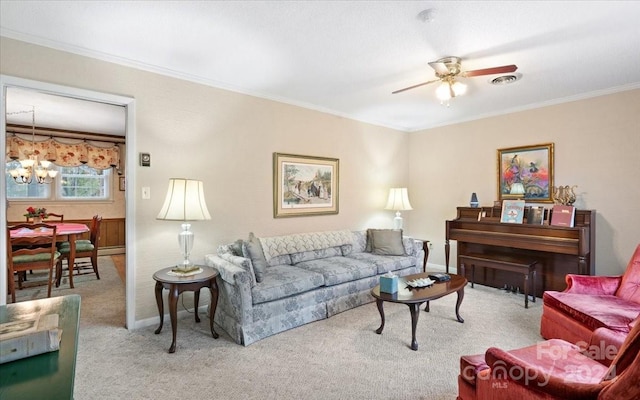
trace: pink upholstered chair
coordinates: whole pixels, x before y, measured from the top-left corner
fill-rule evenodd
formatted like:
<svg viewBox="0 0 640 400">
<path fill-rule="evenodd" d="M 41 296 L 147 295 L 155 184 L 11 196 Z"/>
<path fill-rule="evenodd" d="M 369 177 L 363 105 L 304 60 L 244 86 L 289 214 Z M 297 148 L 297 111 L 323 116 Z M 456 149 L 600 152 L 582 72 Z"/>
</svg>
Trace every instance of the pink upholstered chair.
<svg viewBox="0 0 640 400">
<path fill-rule="evenodd" d="M 609 367 L 589 357 L 580 347 L 560 339 L 552 339 L 521 349 L 506 351 L 493 347 L 488 349 L 484 355 L 462 357 L 459 381 L 459 400 L 484 399 L 499 400 L 516 399 L 523 400 L 534 399 L 538 400 L 569 399 L 628 400 L 640 398 L 640 323 L 635 323 Z"/>
<path fill-rule="evenodd" d="M 631 323 L 640 313 L 640 245 L 638 245 L 622 276 L 596 276 L 574 275 L 570 274 L 566 276 L 567 288 L 564 292 L 546 291 L 543 295 L 543 312 L 541 322 L 541 335 L 547 339 L 556 338 L 563 339 L 575 344 L 585 345 L 591 343 L 593 333 L 599 328 L 607 328 L 615 333 L 609 336 L 613 339 L 612 344 L 619 344 L 625 338 L 616 333 L 627 334 L 631 328 Z"/>
</svg>

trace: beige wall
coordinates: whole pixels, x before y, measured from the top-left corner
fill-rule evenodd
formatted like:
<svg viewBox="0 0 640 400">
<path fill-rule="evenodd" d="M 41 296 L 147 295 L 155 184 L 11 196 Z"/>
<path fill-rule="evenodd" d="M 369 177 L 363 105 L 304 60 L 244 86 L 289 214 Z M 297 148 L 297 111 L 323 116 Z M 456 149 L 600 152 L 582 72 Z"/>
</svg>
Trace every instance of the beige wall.
<svg viewBox="0 0 640 400">
<path fill-rule="evenodd" d="M 444 265 L 445 220 L 456 218 L 456 206 L 468 206 L 471 193 L 476 191 L 481 205 L 490 206 L 497 198 L 497 149 L 510 147 L 553 142 L 555 150 L 555 185 L 578 185 L 576 206 L 580 209 L 596 209 L 596 274 L 618 274 L 623 271 L 640 239 L 640 89 L 582 100 L 414 133 L 410 135 L 410 185 L 414 210 L 411 215 L 410 232 L 433 241 L 433 249 L 429 262 Z M 456 261 L 454 256 L 451 265 Z"/>
<path fill-rule="evenodd" d="M 382 211 L 389 186 L 407 185 L 414 210 L 403 213 L 407 233 L 433 241 L 432 263 L 443 265 L 444 221 L 455 216 L 455 206 L 468 204 L 471 191 L 477 192 L 482 204 L 491 204 L 496 196 L 496 148 L 551 142 L 556 143 L 556 183 L 579 185 L 578 207 L 598 209 L 598 273 L 620 273 L 639 239 L 639 166 L 638 90 L 410 134 L 365 124 L 340 117 L 193 83 L 8 39 L 1 38 L 0 73 L 3 74 L 136 98 L 135 151 L 152 154 L 152 165 L 126 172 L 136 187 L 133 195 L 135 228 L 130 234 L 135 244 L 135 281 L 136 321 L 156 316 L 152 273 L 180 260 L 176 237 L 180 223 L 155 220 L 161 206 L 169 177 L 185 177 L 203 180 L 212 220 L 192 224 L 196 237 L 192 260 L 199 261 L 219 244 L 247 236 L 251 230 L 260 236 L 344 228 L 391 227 L 393 212 Z M 339 215 L 281 219 L 272 218 L 272 157 L 273 151 L 340 158 L 340 211 Z M 142 200 L 139 193 L 144 186 L 151 188 L 151 200 Z"/>
<path fill-rule="evenodd" d="M 205 254 L 213 252 L 219 244 L 247 237 L 250 230 L 261 236 L 319 230 L 392 226 L 392 212 L 383 210 L 389 186 L 408 185 L 408 134 L 310 110 L 227 91 L 3 38 L 1 44 L 0 73 L 7 75 L 136 98 L 136 152 L 151 152 L 151 168 L 140 167 L 127 171 L 127 178 L 135 180 L 135 192 L 126 194 L 135 197 L 135 266 L 136 296 L 135 320 L 157 316 L 152 275 L 157 270 L 179 261 L 180 255 L 176 237 L 181 225 L 177 222 L 159 221 L 155 219 L 163 201 L 169 177 L 185 177 L 203 180 L 212 220 L 192 223 L 196 238 L 191 260 L 201 261 Z M 272 208 L 272 156 L 276 152 L 332 157 L 340 160 L 339 215 L 274 219 Z M 151 200 L 141 200 L 141 188 L 147 186 L 151 191 Z"/>
</svg>

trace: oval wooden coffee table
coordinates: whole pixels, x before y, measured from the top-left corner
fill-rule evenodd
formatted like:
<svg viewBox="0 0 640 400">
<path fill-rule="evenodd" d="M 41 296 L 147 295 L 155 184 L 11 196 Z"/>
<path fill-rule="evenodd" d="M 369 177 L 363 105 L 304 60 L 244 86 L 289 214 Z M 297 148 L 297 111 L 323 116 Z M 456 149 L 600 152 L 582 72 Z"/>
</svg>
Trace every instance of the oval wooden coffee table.
<svg viewBox="0 0 640 400">
<path fill-rule="evenodd" d="M 419 314 L 420 305 L 426 302 L 427 304 L 425 311 L 429 312 L 429 301 L 435 300 L 452 293 L 457 292 L 457 299 L 455 311 L 457 320 L 461 323 L 465 322 L 458 312 L 464 296 L 464 288 L 467 283 L 467 279 L 463 276 L 454 274 L 450 274 L 451 280 L 447 282 L 435 283 L 431 287 L 417 288 L 410 288 L 406 282 L 414 279 L 427 278 L 430 273 L 426 272 L 398 278 L 398 291 L 392 294 L 380 292 L 380 285 L 378 285 L 371 290 L 371 294 L 376 300 L 377 307 L 381 317 L 381 325 L 376 331 L 377 334 L 381 334 L 384 328 L 385 320 L 383 305 L 384 301 L 405 304 L 409 307 L 411 315 L 412 331 L 412 335 L 411 350 L 418 350 L 418 344 L 416 338 L 416 330 Z"/>
</svg>

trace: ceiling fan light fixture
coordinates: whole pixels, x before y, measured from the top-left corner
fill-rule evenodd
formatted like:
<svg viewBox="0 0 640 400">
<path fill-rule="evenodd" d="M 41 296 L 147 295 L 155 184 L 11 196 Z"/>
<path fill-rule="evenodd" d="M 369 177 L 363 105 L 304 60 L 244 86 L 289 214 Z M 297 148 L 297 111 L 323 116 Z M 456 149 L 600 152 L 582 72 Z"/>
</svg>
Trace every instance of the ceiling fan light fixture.
<svg viewBox="0 0 640 400">
<path fill-rule="evenodd" d="M 446 102 L 452 98 L 462 95 L 466 93 L 467 85 L 457 81 L 451 80 L 446 80 L 441 83 L 436 90 L 436 95 L 438 99 L 442 102 Z"/>
<path fill-rule="evenodd" d="M 465 94 L 468 86 L 458 81 L 454 81 L 453 85 L 452 86 L 455 96 L 463 95 Z"/>
<path fill-rule="evenodd" d="M 436 90 L 436 95 L 438 99 L 442 102 L 448 101 L 451 97 L 449 83 L 447 82 L 442 82 L 438 87 Z"/>
</svg>

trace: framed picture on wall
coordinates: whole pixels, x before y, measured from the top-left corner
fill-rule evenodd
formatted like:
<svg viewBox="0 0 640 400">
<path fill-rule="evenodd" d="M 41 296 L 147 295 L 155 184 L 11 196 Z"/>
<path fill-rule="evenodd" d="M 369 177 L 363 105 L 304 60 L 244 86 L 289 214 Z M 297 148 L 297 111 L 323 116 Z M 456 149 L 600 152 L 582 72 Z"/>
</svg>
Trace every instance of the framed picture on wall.
<svg viewBox="0 0 640 400">
<path fill-rule="evenodd" d="M 278 153 L 273 153 L 274 218 L 300 216 L 305 216 L 329 214 L 338 214 L 339 170 L 339 160 L 334 158 L 319 157 Z"/>
<path fill-rule="evenodd" d="M 527 146 L 506 148 L 497 150 L 498 185 L 498 197 L 499 201 L 506 199 L 523 199 L 529 202 L 536 202 L 549 203 L 553 202 L 552 198 L 554 154 L 554 143 Z"/>
</svg>

